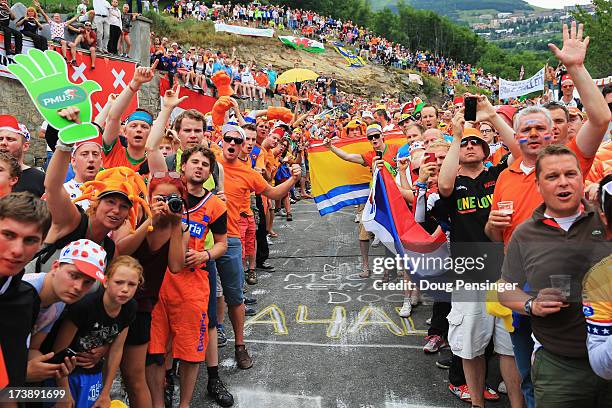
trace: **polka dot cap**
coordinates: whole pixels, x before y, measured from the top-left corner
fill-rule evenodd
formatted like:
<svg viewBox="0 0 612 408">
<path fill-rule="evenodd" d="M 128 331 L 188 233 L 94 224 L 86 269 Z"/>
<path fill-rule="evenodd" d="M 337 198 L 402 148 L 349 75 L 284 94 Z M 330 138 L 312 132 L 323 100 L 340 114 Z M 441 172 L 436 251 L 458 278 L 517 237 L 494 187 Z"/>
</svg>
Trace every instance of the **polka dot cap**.
<svg viewBox="0 0 612 408">
<path fill-rule="evenodd" d="M 59 259 L 59 263 L 66 263 L 75 265 L 81 272 L 103 283 L 105 280 L 105 265 L 106 252 L 101 246 L 90 240 L 86 239 L 82 239 L 72 242 L 62 249 Z"/>
</svg>

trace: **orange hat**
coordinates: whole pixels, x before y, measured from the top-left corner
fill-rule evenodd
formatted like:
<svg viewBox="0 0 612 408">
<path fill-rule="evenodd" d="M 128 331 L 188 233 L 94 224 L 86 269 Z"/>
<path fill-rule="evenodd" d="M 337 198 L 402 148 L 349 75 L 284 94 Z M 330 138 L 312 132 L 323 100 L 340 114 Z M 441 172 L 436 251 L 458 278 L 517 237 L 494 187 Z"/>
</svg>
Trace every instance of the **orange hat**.
<svg viewBox="0 0 612 408">
<path fill-rule="evenodd" d="M 481 145 L 486 158 L 488 158 L 490 154 L 490 148 L 487 142 L 482 138 L 482 134 L 478 129 L 474 128 L 464 128 L 463 133 L 462 140 L 474 140 L 478 141 Z"/>
<path fill-rule="evenodd" d="M 568 111 L 570 116 L 580 116 L 582 120 L 583 118 L 584 120 L 585 114 L 581 110 L 576 107 L 568 107 Z"/>
</svg>

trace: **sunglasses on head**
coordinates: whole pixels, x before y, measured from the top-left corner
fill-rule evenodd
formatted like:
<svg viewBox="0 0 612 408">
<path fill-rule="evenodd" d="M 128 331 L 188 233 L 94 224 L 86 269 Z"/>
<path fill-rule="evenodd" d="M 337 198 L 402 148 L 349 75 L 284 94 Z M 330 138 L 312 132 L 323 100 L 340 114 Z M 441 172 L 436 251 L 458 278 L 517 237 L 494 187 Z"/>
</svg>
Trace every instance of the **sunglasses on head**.
<svg viewBox="0 0 612 408">
<path fill-rule="evenodd" d="M 367 139 L 371 141 L 375 139 L 379 139 L 381 136 L 381 134 L 379 133 L 372 135 L 367 135 Z"/>
<path fill-rule="evenodd" d="M 239 145 L 243 143 L 245 139 L 241 138 L 228 136 L 226 135 L 227 136 L 223 136 L 223 140 L 227 143 L 231 143 L 233 140 L 235 144 Z"/>
<path fill-rule="evenodd" d="M 481 143 L 478 141 L 473 139 L 470 139 L 466 140 L 462 140 L 460 144 L 463 148 L 464 147 L 468 145 L 468 143 L 473 146 L 477 146 Z"/>
<path fill-rule="evenodd" d="M 154 172 L 152 178 L 156 178 L 160 179 L 162 178 L 169 177 L 175 179 L 180 179 L 181 177 L 181 175 L 177 172 Z"/>
</svg>

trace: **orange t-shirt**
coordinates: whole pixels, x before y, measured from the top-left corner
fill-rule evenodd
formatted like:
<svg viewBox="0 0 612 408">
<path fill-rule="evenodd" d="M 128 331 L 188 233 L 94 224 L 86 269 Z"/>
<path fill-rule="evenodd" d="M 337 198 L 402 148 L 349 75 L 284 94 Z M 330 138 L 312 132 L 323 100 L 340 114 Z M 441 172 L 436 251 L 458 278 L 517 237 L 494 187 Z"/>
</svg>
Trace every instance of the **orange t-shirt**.
<svg viewBox="0 0 612 408">
<path fill-rule="evenodd" d="M 198 301 L 208 304 L 209 288 L 208 273 L 205 269 L 205 263 L 196 267 L 188 267 L 176 274 L 166 272 L 160 292 L 160 297 L 163 297 L 167 303 L 181 303 L 185 301 Z M 226 204 L 215 195 L 209 192 L 202 199 L 196 206 L 188 210 L 189 216 L 189 229 L 190 237 L 188 243 L 188 247 L 196 251 L 203 251 L 205 243 L 206 236 L 209 230 L 209 225 L 214 222 L 226 212 Z M 183 223 L 186 228 L 187 218 L 184 213 Z"/>
<path fill-rule="evenodd" d="M 598 182 L 604 177 L 608 174 L 612 172 L 612 141 L 608 141 L 600 146 L 596 154 L 594 162 L 587 176 L 587 181 L 592 182 Z"/>
<path fill-rule="evenodd" d="M 223 165 L 224 171 L 224 192 L 227 198 L 228 230 L 228 237 L 240 238 L 239 218 L 240 220 L 240 210 L 245 205 L 244 201 L 249 199 L 250 193 L 253 192 L 260 195 L 269 185 L 263 177 L 249 166 L 238 160 L 230 163 L 221 156 L 218 161 Z"/>
<path fill-rule="evenodd" d="M 542 204 L 543 200 L 536 186 L 534 168 L 527 176 L 520 167 L 522 160 L 515 160 L 508 168 L 501 173 L 497 181 L 494 191 L 492 209 L 497 210 L 499 201 L 512 201 L 514 210 L 511 221 L 511 226 L 503 231 L 503 238 L 504 246 L 508 244 L 513 232 L 519 224 L 530 218 L 536 208 Z M 575 153 L 578 159 L 583 176 L 586 177 L 595 157 L 586 158 L 579 149 L 574 139 L 565 145 Z"/>
<path fill-rule="evenodd" d="M 255 77 L 255 80 L 256 82 L 259 86 L 267 88 L 269 84 L 269 80 L 267 75 L 266 74 L 262 72 L 258 72 Z"/>
<path fill-rule="evenodd" d="M 142 164 L 146 160 L 146 156 L 141 159 L 134 159 L 129 156 L 126 147 L 124 147 L 118 138 L 112 145 L 108 146 L 104 144 L 103 149 L 103 167 L 106 169 L 123 166 L 128 167 L 137 172 Z"/>
<path fill-rule="evenodd" d="M 397 153 L 400 146 L 398 145 L 391 145 L 387 144 L 383 153 L 382 159 L 388 163 L 393 167 L 397 167 L 397 161 L 396 163 Z M 373 149 L 361 155 L 365 163 L 365 165 L 371 168 L 374 160 L 376 157 L 376 153 Z"/>
</svg>

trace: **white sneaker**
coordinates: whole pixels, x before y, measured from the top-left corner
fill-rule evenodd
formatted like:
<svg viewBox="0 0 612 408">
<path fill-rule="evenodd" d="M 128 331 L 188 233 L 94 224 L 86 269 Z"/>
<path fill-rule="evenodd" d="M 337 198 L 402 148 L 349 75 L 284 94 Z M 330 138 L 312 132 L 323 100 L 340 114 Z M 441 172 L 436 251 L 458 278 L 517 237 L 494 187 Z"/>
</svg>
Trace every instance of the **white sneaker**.
<svg viewBox="0 0 612 408">
<path fill-rule="evenodd" d="M 405 298 L 403 304 L 403 305 L 398 314 L 399 314 L 400 317 L 405 318 L 410 317 L 412 309 L 412 306 L 409 298 Z"/>
<path fill-rule="evenodd" d="M 273 244 L 273 243 L 272 239 L 268 236 L 267 237 L 267 242 L 268 246 L 272 246 Z"/>
<path fill-rule="evenodd" d="M 410 302 L 412 306 L 417 306 L 420 302 L 420 297 L 418 293 L 412 292 L 411 296 L 410 297 Z"/>
<path fill-rule="evenodd" d="M 357 214 L 356 213 L 354 221 L 355 223 L 359 223 L 360 221 L 360 216 L 361 215 Z"/>
<path fill-rule="evenodd" d="M 371 245 L 372 247 L 376 247 L 380 246 L 381 242 L 379 238 L 375 237 Z"/>
</svg>

